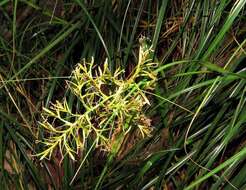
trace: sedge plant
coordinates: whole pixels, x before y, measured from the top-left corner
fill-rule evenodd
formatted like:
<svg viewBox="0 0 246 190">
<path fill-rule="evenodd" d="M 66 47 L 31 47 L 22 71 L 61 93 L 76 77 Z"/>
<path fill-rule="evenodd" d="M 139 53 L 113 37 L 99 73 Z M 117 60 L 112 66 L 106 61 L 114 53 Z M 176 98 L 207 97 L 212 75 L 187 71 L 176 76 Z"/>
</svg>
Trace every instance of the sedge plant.
<svg viewBox="0 0 246 190">
<path fill-rule="evenodd" d="M 145 106 L 150 106 L 150 102 L 146 94 L 147 91 L 153 89 L 156 83 L 157 77 L 154 70 L 158 64 L 152 62 L 151 55 L 153 51 L 146 38 L 142 37 L 140 41 L 139 58 L 138 63 L 128 76 L 125 75 L 124 70 L 117 68 L 113 73 L 109 69 L 107 59 L 102 67 L 96 66 L 93 59 L 89 62 L 83 61 L 79 63 L 72 73 L 72 80 L 68 82 L 69 89 L 76 97 L 84 108 L 78 113 L 74 113 L 72 108 L 68 106 L 66 98 L 61 101 L 57 101 L 48 108 L 43 108 L 42 120 L 40 125 L 48 136 L 40 142 L 44 145 L 44 150 L 37 155 L 41 158 L 50 158 L 55 149 L 59 149 L 62 155 L 68 155 L 71 159 L 75 160 L 75 154 L 79 152 L 84 146 L 88 138 L 92 139 L 96 148 L 110 152 L 119 150 L 122 141 L 127 134 L 131 131 L 137 131 L 142 137 L 149 136 L 152 130 L 149 122 L 144 122 L 149 120 L 143 111 Z"/>
</svg>

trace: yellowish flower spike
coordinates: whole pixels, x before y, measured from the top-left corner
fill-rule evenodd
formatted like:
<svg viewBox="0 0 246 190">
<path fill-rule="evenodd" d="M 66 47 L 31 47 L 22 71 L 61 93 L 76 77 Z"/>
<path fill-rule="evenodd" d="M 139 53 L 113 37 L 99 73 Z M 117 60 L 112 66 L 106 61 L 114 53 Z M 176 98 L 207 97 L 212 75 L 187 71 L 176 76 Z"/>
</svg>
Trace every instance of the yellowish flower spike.
<svg viewBox="0 0 246 190">
<path fill-rule="evenodd" d="M 81 103 L 84 111 L 77 113 L 73 113 L 71 108 L 68 105 L 65 98 L 62 102 L 58 101 L 49 108 L 43 108 L 42 120 L 39 124 L 45 132 L 46 138 L 40 142 L 44 145 L 44 151 L 39 153 L 40 159 L 46 158 L 50 158 L 55 149 L 59 148 L 63 156 L 68 154 L 71 159 L 75 160 L 75 154 L 83 148 L 88 138 L 92 139 L 97 147 L 99 147 L 103 150 L 111 151 L 111 149 L 115 136 L 121 134 L 125 135 L 131 131 L 137 129 L 143 137 L 150 135 L 151 131 L 150 120 L 143 114 L 144 106 L 150 106 L 150 102 L 145 92 L 154 88 L 156 81 L 156 74 L 153 72 L 158 64 L 151 62 L 151 55 L 153 51 L 150 46 L 146 45 L 143 38 L 141 42 L 139 53 L 139 60 L 133 72 L 129 78 L 124 79 L 124 71 L 118 68 L 113 72 L 109 71 L 107 59 L 102 67 L 96 67 L 93 57 L 91 62 L 82 61 L 82 63 L 79 63 L 72 73 L 72 81 L 67 82 L 71 91 Z"/>
</svg>

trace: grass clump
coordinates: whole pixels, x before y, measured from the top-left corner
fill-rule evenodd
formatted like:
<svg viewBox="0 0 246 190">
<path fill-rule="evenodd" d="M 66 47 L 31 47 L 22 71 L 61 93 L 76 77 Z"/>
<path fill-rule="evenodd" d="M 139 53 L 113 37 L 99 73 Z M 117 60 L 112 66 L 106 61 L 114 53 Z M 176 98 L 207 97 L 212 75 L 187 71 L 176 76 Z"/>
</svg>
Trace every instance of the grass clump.
<svg viewBox="0 0 246 190">
<path fill-rule="evenodd" d="M 66 1 L 62 0 L 52 1 L 2 0 L 0 4 L 0 183 L 1 189 L 67 189 L 152 189 L 184 190 L 206 189 L 217 190 L 246 189 L 246 128 L 246 83 L 245 79 L 246 17 L 245 0 L 206 0 L 202 1 L 188 0 L 156 1 L 152 0 L 130 1 Z M 140 38 L 140 50 L 138 39 L 142 34 L 151 38 L 151 43 L 145 38 Z"/>
<path fill-rule="evenodd" d="M 99 147 L 107 151 L 111 152 L 114 145 L 119 148 L 121 142 L 117 141 L 120 136 L 124 136 L 131 131 L 136 130 L 144 137 L 150 135 L 151 129 L 150 122 L 144 122 L 149 120 L 143 111 L 145 107 L 151 104 L 146 94 L 146 90 L 153 90 L 156 82 L 156 74 L 153 69 L 158 65 L 152 62 L 151 55 L 153 51 L 149 45 L 144 41 L 148 40 L 144 36 L 141 40 L 141 45 L 139 51 L 139 60 L 136 66 L 128 76 L 124 75 L 124 70 L 118 68 L 113 72 L 109 71 L 108 60 L 104 62 L 103 67 L 96 66 L 93 59 L 89 62 L 83 61 L 79 63 L 72 73 L 72 81 L 68 82 L 69 89 L 81 103 L 83 110 L 80 110 L 80 113 L 73 113 L 73 108 L 69 107 L 66 98 L 62 102 L 58 101 L 49 108 L 44 108 L 43 120 L 40 124 L 45 130 L 48 136 L 42 143 L 45 145 L 45 150 L 38 154 L 41 158 L 50 157 L 53 151 L 58 147 L 63 155 L 67 154 L 74 160 L 74 153 L 78 152 L 85 144 L 88 138 L 91 138 L 94 142 L 95 147 Z"/>
</svg>

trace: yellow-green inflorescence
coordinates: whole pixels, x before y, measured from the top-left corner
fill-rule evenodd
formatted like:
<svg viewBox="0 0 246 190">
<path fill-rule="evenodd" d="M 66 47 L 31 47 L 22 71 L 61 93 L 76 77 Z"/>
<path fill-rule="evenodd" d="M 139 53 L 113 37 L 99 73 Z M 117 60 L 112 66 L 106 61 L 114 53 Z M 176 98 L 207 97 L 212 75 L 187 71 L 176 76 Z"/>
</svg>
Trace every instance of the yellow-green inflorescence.
<svg viewBox="0 0 246 190">
<path fill-rule="evenodd" d="M 73 113 L 71 109 L 68 105 L 66 98 L 62 102 L 58 101 L 49 108 L 43 108 L 42 120 L 40 123 L 48 137 L 41 141 L 45 147 L 44 151 L 38 154 L 41 159 L 50 157 L 55 149 L 59 148 L 62 155 L 68 154 L 70 158 L 75 159 L 75 154 L 80 150 L 82 150 L 88 138 L 93 140 L 95 146 L 110 152 L 116 136 L 120 134 L 124 136 L 132 130 L 138 130 L 143 137 L 151 134 L 151 126 L 142 121 L 149 120 L 145 115 L 143 107 L 150 106 L 150 102 L 146 95 L 146 91 L 154 89 L 156 81 L 156 74 L 154 73 L 157 63 L 152 63 L 152 58 L 153 50 L 144 43 L 142 38 L 140 46 L 138 63 L 129 76 L 124 77 L 124 71 L 119 68 L 112 72 L 109 69 L 107 59 L 104 63 L 103 67 L 95 66 L 93 58 L 90 63 L 83 60 L 81 64 L 80 62 L 72 73 L 72 80 L 68 82 L 69 90 L 78 98 L 84 110 L 79 113 Z"/>
</svg>

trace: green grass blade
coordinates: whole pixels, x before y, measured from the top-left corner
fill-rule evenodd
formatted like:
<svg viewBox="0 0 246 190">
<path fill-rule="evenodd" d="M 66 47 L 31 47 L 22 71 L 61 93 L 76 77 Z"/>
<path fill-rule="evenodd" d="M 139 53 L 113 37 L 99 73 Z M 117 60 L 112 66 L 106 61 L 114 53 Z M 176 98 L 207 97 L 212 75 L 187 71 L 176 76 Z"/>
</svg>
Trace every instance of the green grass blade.
<svg viewBox="0 0 246 190">
<path fill-rule="evenodd" d="M 35 63 L 43 56 L 54 47 L 71 33 L 80 26 L 80 22 L 76 22 L 78 23 L 73 24 L 69 29 L 56 39 L 52 42 L 40 52 L 33 58 L 23 67 L 18 71 L 11 77 L 7 80 L 12 80 L 14 79 L 21 74 Z"/>
<path fill-rule="evenodd" d="M 192 189 L 210 177 L 211 177 L 220 171 L 234 162 L 238 162 L 245 158 L 246 154 L 246 148 L 243 148 L 242 150 L 224 162 L 209 172 L 205 175 L 199 178 L 194 181 L 188 186 L 183 190 L 188 190 Z"/>
</svg>

